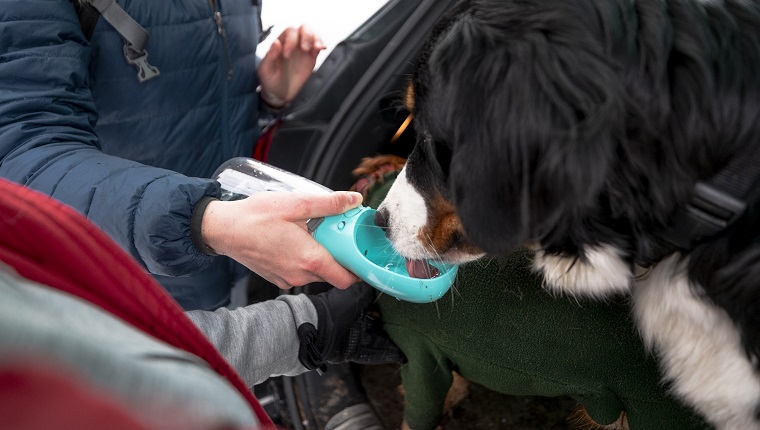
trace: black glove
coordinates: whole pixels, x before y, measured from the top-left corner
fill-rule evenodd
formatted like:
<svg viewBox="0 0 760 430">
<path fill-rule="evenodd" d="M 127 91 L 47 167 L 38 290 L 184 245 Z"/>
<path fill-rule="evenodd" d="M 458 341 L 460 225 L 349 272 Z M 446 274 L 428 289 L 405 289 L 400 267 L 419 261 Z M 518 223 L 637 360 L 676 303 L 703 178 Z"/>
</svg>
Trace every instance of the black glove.
<svg viewBox="0 0 760 430">
<path fill-rule="evenodd" d="M 361 364 L 406 363 L 406 358 L 399 348 L 391 341 L 383 330 L 379 315 L 372 316 L 368 309 L 375 299 L 375 290 L 369 285 L 363 282 L 358 282 L 344 290 L 333 288 L 323 293 L 307 296 L 312 302 L 317 312 L 319 330 L 309 323 L 303 324 L 297 328 L 300 340 L 299 359 L 303 365 L 311 370 L 316 369 L 324 370 L 326 363 L 336 364 L 350 361 Z"/>
</svg>

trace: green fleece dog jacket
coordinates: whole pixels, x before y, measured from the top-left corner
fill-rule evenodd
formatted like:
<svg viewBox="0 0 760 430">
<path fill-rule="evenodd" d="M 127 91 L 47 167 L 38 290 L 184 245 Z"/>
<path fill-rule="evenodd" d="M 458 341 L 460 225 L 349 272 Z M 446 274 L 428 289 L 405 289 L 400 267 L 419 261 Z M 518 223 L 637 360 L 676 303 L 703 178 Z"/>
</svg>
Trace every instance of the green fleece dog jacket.
<svg viewBox="0 0 760 430">
<path fill-rule="evenodd" d="M 569 396 L 583 404 L 592 418 L 599 424 L 611 424 L 625 410 L 631 430 L 671 430 L 708 428 L 705 423 L 671 396 L 662 382 L 655 359 L 645 351 L 630 315 L 630 309 L 625 297 L 608 303 L 551 295 L 543 288 L 541 278 L 530 270 L 530 253 L 520 251 L 502 259 L 487 259 L 461 266 L 452 291 L 435 303 L 419 304 L 404 302 L 386 295 L 379 297 L 379 304 L 386 331 L 407 356 L 409 362 L 401 367 L 401 375 L 406 395 L 404 417 L 413 430 L 432 429 L 441 421 L 444 399 L 452 381 L 452 371 L 456 371 L 465 378 L 495 391 L 512 395 Z M 365 202 L 379 203 L 396 175 L 388 174 L 383 181 L 371 189 Z"/>
</svg>

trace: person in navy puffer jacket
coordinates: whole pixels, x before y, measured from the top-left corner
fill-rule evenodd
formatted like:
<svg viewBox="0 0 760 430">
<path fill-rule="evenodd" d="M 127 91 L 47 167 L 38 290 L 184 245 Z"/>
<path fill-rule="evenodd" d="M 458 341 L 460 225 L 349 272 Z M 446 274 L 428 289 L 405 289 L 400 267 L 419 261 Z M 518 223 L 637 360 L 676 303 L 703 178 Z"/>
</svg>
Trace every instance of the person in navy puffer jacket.
<svg viewBox="0 0 760 430">
<path fill-rule="evenodd" d="M 306 232 L 305 219 L 341 213 L 360 204 L 361 195 L 342 191 L 326 196 L 269 194 L 232 202 L 219 201 L 220 186 L 208 177 L 228 158 L 250 156 L 259 132 L 258 118 L 265 104 L 276 109 L 291 100 L 310 75 L 323 44 L 307 27 L 286 29 L 262 60 L 255 53 L 260 31 L 257 10 L 250 0 L 188 0 L 184 1 L 122 0 L 117 2 L 150 36 L 146 46 L 150 62 L 161 74 L 140 83 L 134 67 L 125 60 L 122 36 L 101 16 L 89 38 L 84 34 L 72 0 L 0 0 L 0 176 L 44 193 L 78 210 L 99 226 L 151 273 L 186 310 L 212 310 L 228 304 L 232 285 L 247 273 L 245 266 L 283 289 L 320 280 L 345 289 L 358 279 L 342 267 Z"/>
</svg>

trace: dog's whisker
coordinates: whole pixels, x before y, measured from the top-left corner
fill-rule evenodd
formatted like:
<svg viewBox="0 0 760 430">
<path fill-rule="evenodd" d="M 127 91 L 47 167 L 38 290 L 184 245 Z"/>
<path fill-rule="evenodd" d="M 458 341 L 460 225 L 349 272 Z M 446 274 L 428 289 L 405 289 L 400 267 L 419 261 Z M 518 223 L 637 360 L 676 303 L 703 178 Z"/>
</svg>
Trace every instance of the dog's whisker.
<svg viewBox="0 0 760 430">
<path fill-rule="evenodd" d="M 452 285 L 450 288 L 451 302 L 451 309 L 453 312 L 454 307 L 455 297 L 455 288 L 453 284 Z"/>
<path fill-rule="evenodd" d="M 433 259 L 437 260 L 438 261 L 442 261 L 443 259 L 441 255 L 437 249 L 433 246 L 433 241 L 431 237 L 426 232 L 425 237 L 429 246 L 430 247 L 427 249 L 431 249 L 433 254 Z"/>
</svg>

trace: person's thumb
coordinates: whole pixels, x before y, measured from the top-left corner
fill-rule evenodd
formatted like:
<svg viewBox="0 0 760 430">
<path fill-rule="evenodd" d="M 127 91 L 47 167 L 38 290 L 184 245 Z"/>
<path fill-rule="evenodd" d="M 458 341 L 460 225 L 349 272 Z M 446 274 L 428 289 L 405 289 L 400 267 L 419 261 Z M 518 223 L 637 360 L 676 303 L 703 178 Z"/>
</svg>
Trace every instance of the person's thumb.
<svg viewBox="0 0 760 430">
<path fill-rule="evenodd" d="M 312 218 L 329 216 L 341 214 L 360 205 L 363 199 L 361 193 L 346 191 L 337 191 L 330 194 L 322 195 L 313 199 L 311 203 L 310 217 Z"/>
</svg>

